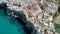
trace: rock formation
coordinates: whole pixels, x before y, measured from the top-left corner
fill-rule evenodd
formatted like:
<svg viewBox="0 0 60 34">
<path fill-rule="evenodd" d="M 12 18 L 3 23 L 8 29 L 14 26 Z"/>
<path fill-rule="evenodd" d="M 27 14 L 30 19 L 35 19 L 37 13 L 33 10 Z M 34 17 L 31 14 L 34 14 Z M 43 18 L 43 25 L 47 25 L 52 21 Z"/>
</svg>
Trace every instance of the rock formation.
<svg viewBox="0 0 60 34">
<path fill-rule="evenodd" d="M 11 12 L 14 13 L 12 12 L 16 12 L 18 14 L 16 16 L 18 17 L 19 14 L 18 13 L 20 13 L 25 14 L 26 18 L 26 21 L 25 19 L 24 21 L 24 16 L 19 18 L 23 18 L 22 19 L 25 23 L 27 20 L 27 22 L 28 24 L 27 24 L 28 26 L 30 25 L 28 25 L 30 23 L 32 23 L 37 31 L 38 32 L 40 32 L 42 34 L 46 33 L 44 34 L 48 33 L 49 34 L 54 34 L 55 30 L 54 28 L 54 24 L 52 22 L 53 16 L 56 12 L 58 9 L 56 8 L 58 8 L 55 0 L 5 0 L 3 1 L 7 3 L 7 8 L 11 9 L 12 10 L 16 10 Z M 28 22 L 29 20 L 30 22 L 29 23 Z M 46 32 L 43 31 L 47 30 L 46 31 Z M 6 9 L 9 10 L 7 12 L 10 10 Z M 20 15 L 21 17 L 21 14 Z M 14 16 L 15 16 L 15 15 L 14 14 Z M 31 34 L 32 34 L 32 33 L 31 32 Z"/>
</svg>

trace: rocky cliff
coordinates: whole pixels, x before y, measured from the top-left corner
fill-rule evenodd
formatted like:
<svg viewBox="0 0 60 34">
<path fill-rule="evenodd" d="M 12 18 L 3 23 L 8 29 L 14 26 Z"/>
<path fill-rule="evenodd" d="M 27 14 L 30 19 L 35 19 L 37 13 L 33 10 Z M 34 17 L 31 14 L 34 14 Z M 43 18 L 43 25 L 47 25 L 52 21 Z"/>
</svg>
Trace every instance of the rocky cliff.
<svg viewBox="0 0 60 34">
<path fill-rule="evenodd" d="M 55 0 L 4 0 L 5 3 L 7 3 L 7 8 L 11 9 L 11 10 L 15 10 L 15 11 L 12 11 L 12 13 L 10 13 L 10 14 L 8 13 L 9 15 L 12 14 L 12 17 L 13 17 L 13 15 L 16 17 L 17 16 L 17 17 L 20 16 L 24 22 L 29 21 L 29 23 L 32 23 L 37 31 L 36 33 L 38 32 L 38 34 L 41 33 L 41 34 L 44 34 L 45 33 L 45 34 L 48 33 L 48 34 L 53 34 L 56 31 L 54 30 L 54 24 L 52 23 L 53 16 L 56 12 L 58 10 L 57 8 L 58 8 Z M 16 12 L 17 13 L 17 15 L 14 15 L 13 12 Z M 7 11 L 11 12 L 7 9 Z M 20 15 L 25 14 L 23 16 Z M 27 24 L 26 26 L 30 26 Z M 24 19 L 26 17 L 26 20 Z M 1 2 L 2 0 L 0 0 Z M 20 13 L 19 15 L 18 13 Z M 46 30 L 46 32 L 44 32 Z M 21 14 L 21 13 L 23 13 Z M 25 15 L 25 16 L 24 16 Z M 27 22 L 28 23 L 28 22 Z M 32 33 L 31 34 L 32 34 Z"/>
</svg>

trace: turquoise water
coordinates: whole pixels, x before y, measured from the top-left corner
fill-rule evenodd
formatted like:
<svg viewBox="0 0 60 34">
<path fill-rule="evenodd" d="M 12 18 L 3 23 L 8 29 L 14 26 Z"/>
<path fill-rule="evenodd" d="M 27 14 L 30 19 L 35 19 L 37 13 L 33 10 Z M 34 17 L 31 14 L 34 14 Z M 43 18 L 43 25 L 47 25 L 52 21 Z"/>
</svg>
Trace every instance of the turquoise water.
<svg viewBox="0 0 60 34">
<path fill-rule="evenodd" d="M 20 24 L 18 24 L 17 20 L 12 20 L 5 16 L 3 12 L 4 10 L 5 9 L 0 9 L 0 34 L 25 34 L 25 33 L 22 27 L 24 27 Z"/>
</svg>

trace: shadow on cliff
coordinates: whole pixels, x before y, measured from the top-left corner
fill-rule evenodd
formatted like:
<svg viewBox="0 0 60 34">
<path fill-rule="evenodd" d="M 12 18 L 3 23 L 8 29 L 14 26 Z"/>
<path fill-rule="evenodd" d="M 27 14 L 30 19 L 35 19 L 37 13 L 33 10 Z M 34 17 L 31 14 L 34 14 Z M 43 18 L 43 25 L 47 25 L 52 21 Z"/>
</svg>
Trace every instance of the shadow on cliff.
<svg viewBox="0 0 60 34">
<path fill-rule="evenodd" d="M 8 8 L 6 8 L 6 11 L 4 13 L 5 13 L 5 15 L 7 15 L 8 17 L 10 17 L 10 23 L 15 25 L 15 26 L 18 26 L 18 29 L 17 30 L 18 32 L 20 32 L 20 27 L 19 27 L 19 24 L 23 26 L 23 28 L 26 33 L 26 34 L 35 34 L 36 32 L 34 30 L 35 30 L 35 28 L 34 25 L 30 21 L 27 21 L 26 15 L 23 12 L 19 12 L 19 11 L 13 10 Z M 14 13 L 13 15 L 19 16 L 18 17 L 14 17 L 15 16 L 11 17 L 12 15 L 11 13 L 13 12 Z M 17 23 L 15 22 L 17 20 Z M 9 15 L 9 14 L 11 14 Z M 14 18 L 14 19 L 13 18 Z M 34 32 L 33 31 L 34 31 Z"/>
<path fill-rule="evenodd" d="M 22 25 L 24 30 L 26 33 L 27 34 L 36 34 L 32 32 L 34 31 L 35 33 L 34 29 L 35 31 L 35 28 L 33 24 L 29 21 L 27 21 L 26 15 L 22 12 L 21 12 L 14 10 L 11 9 L 7 7 L 7 5 L 3 2 L 4 3 L 2 7 L 1 5 L 0 7 L 5 9 L 4 12 L 4 13 L 8 18 L 9 16 L 10 22 L 8 23 L 13 24 L 19 28 L 16 30 L 20 32 L 20 27 L 18 26 Z M 13 15 L 14 15 L 19 16 L 15 18 Z M 15 22 L 16 20 L 17 22 L 18 23 Z M 12 13 L 13 11 L 13 14 Z M 12 16 L 13 16 L 13 17 L 12 18 Z"/>
</svg>

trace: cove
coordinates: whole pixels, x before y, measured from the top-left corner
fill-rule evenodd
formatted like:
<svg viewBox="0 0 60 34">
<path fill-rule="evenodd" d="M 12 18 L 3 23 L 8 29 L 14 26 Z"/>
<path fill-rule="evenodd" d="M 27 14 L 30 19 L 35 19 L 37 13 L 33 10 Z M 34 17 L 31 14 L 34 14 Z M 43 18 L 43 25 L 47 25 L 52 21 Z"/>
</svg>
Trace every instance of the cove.
<svg viewBox="0 0 60 34">
<path fill-rule="evenodd" d="M 2 9 L 0 9 L 0 34 L 25 34 L 24 30 L 22 25 L 18 23 L 19 22 L 15 19 L 13 20 L 8 18 L 4 13 L 4 8 Z"/>
</svg>

